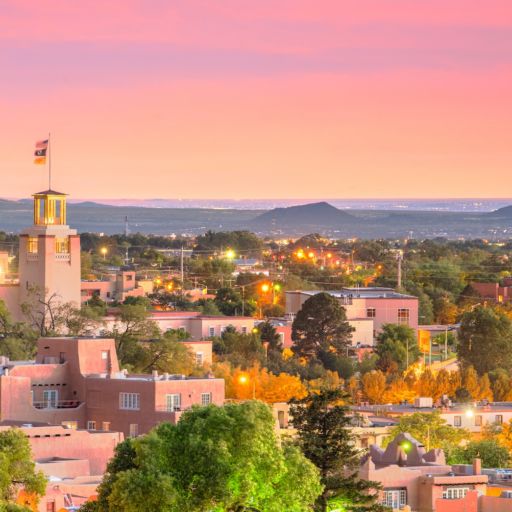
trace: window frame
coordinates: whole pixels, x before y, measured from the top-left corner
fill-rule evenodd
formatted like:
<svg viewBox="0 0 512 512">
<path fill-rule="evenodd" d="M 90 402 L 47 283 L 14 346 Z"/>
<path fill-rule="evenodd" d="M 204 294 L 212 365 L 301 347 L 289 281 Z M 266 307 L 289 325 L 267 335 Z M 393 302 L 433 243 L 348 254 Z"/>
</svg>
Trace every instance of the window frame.
<svg viewBox="0 0 512 512">
<path fill-rule="evenodd" d="M 181 393 L 168 393 L 170 394 L 166 394 L 166 411 L 169 412 L 175 412 L 181 410 Z M 177 397 L 177 400 L 174 399 Z"/>
<path fill-rule="evenodd" d="M 119 410 L 132 410 L 136 411 L 140 410 L 140 393 L 132 392 L 119 392 Z"/>
</svg>

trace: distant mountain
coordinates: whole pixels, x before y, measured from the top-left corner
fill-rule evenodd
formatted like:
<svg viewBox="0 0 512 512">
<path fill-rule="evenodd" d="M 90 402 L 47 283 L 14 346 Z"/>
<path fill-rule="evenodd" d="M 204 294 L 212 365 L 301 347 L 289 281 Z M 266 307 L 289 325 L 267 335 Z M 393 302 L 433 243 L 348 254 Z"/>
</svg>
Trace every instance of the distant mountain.
<svg viewBox="0 0 512 512">
<path fill-rule="evenodd" d="M 498 209 L 488 214 L 489 216 L 505 218 L 512 219 L 512 205 L 508 206 L 506 206 Z"/>
<path fill-rule="evenodd" d="M 273 209 L 258 216 L 250 222 L 250 226 L 254 229 L 261 230 L 275 229 L 284 231 L 289 230 L 322 228 L 323 229 L 334 229 L 348 224 L 354 222 L 355 218 L 351 215 L 343 211 L 338 209 L 326 202 L 319 202 L 309 204 Z"/>
</svg>

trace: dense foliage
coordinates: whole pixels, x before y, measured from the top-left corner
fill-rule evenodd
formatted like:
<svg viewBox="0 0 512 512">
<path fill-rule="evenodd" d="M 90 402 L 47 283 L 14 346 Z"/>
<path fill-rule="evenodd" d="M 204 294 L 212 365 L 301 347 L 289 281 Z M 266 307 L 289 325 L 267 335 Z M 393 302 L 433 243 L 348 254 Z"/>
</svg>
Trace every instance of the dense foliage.
<svg viewBox="0 0 512 512">
<path fill-rule="evenodd" d="M 344 509 L 354 511 L 373 510 L 371 511 L 385 510 L 377 502 L 379 485 L 374 482 L 358 479 L 361 453 L 354 445 L 354 435 L 351 430 L 352 417 L 346 404 L 347 396 L 339 390 L 322 390 L 317 393 L 308 394 L 304 399 L 291 401 L 291 413 L 293 425 L 297 430 L 298 443 L 305 455 L 319 469 L 324 490 L 317 500 L 315 507 L 316 512 L 326 512 L 334 503 Z"/>
<path fill-rule="evenodd" d="M 99 497 L 95 510 L 99 512 L 151 512 L 158 510 L 162 512 L 194 511 L 237 512 L 248 511 L 259 512 L 304 512 L 311 510 L 316 498 L 322 491 L 317 469 L 302 454 L 297 448 L 287 443 L 281 444 L 277 441 L 272 414 L 267 406 L 259 402 L 252 401 L 239 404 L 228 404 L 222 407 L 210 406 L 186 411 L 177 425 L 163 423 L 147 436 L 126 442 L 119 446 L 99 489 Z"/>
</svg>

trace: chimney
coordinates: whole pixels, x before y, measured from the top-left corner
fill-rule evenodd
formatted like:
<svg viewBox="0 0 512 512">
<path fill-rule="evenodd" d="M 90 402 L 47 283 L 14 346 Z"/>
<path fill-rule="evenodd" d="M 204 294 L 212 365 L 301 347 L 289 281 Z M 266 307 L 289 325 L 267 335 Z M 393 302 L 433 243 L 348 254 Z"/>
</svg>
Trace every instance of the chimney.
<svg viewBox="0 0 512 512">
<path fill-rule="evenodd" d="M 157 370 L 153 370 L 152 372 L 152 376 L 154 380 L 158 380 L 158 372 Z"/>
<path fill-rule="evenodd" d="M 481 475 L 482 473 L 482 463 L 480 458 L 476 458 L 474 459 L 473 460 L 472 466 L 473 470 L 473 475 Z"/>
</svg>

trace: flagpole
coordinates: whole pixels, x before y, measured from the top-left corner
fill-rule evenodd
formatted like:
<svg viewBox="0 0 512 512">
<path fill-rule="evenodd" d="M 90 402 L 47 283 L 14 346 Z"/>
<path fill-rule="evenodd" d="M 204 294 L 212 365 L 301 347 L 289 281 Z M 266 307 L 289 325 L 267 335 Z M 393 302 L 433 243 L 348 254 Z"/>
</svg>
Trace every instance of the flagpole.
<svg viewBox="0 0 512 512">
<path fill-rule="evenodd" d="M 48 136 L 48 167 L 49 177 L 48 175 L 49 183 L 49 190 L 51 190 L 51 150 L 50 146 L 51 144 L 50 137 L 51 135 L 49 131 Z"/>
</svg>

